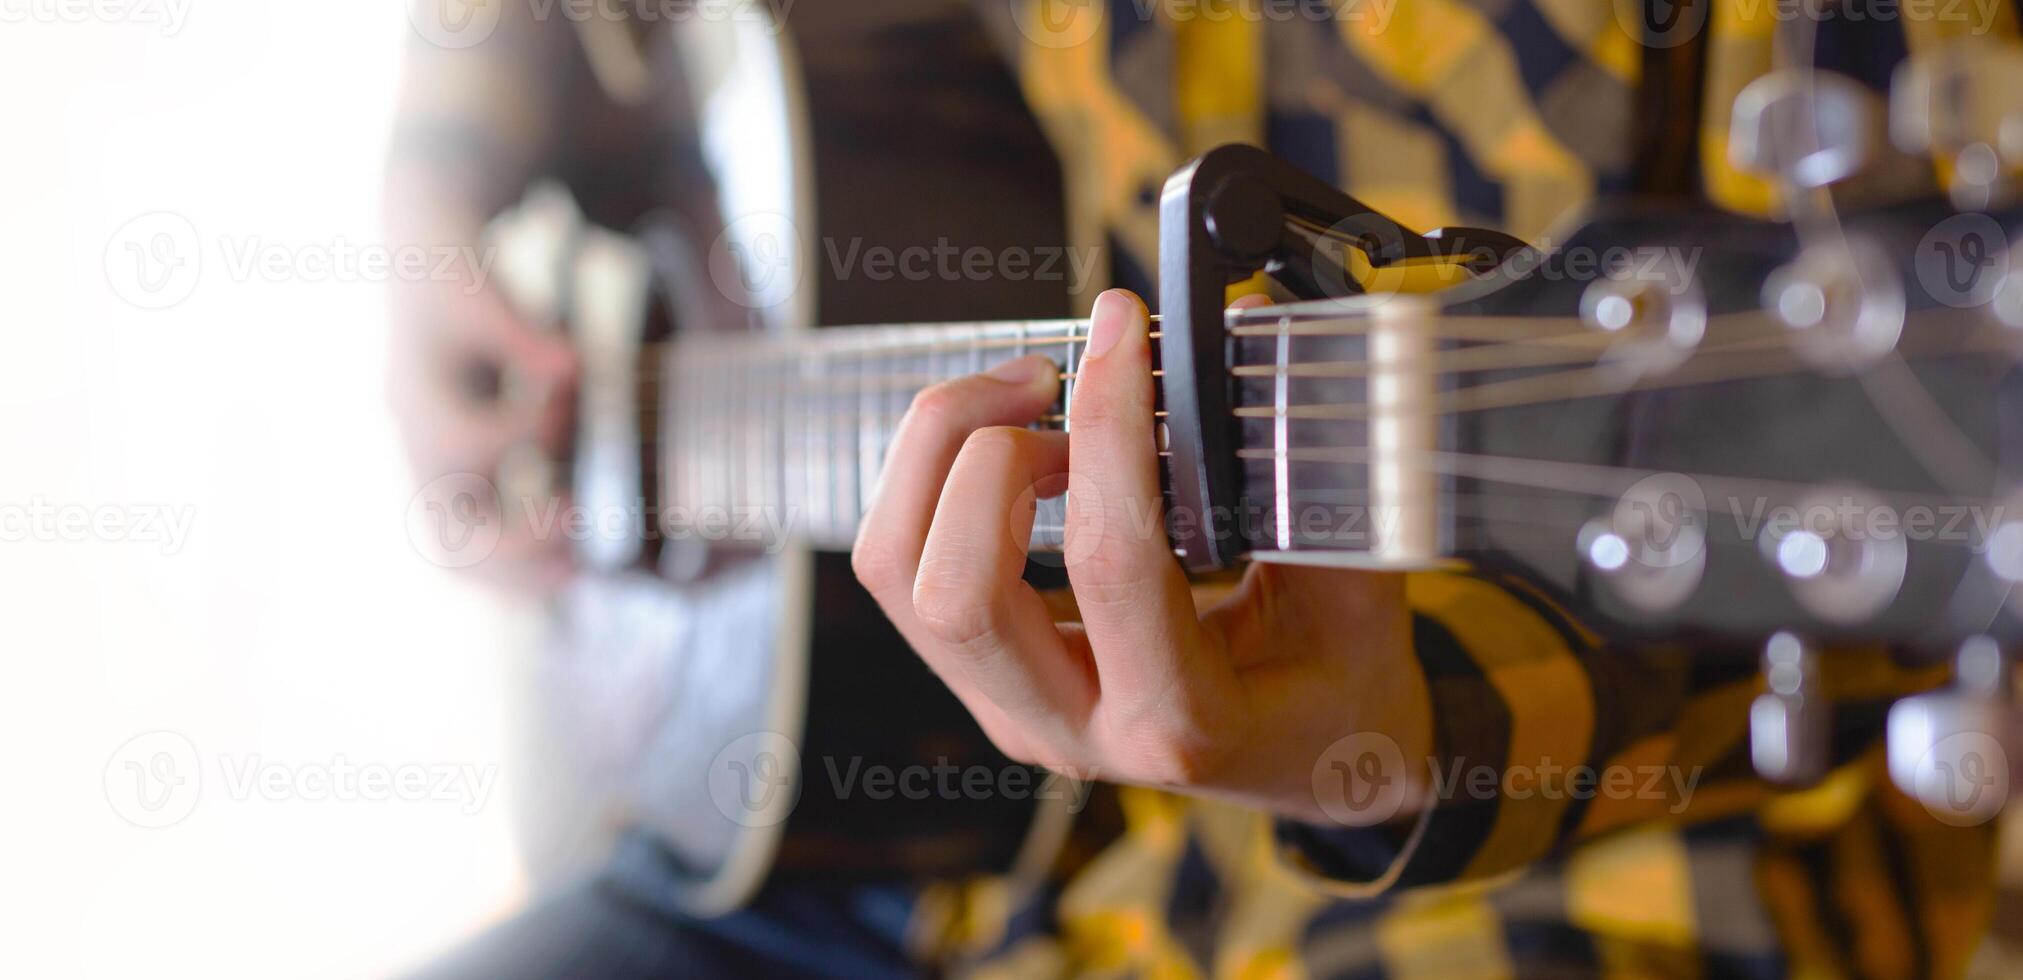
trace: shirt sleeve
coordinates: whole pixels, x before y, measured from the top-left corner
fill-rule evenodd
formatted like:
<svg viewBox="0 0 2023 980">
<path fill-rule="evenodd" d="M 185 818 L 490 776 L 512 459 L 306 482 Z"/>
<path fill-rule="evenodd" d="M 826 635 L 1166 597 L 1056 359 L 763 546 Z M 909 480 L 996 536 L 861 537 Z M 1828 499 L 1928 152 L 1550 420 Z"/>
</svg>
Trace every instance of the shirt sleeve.
<svg viewBox="0 0 2023 980">
<path fill-rule="evenodd" d="M 1282 857 L 1335 893 L 1357 895 L 1491 878 L 1520 868 L 1609 831 L 1661 821 L 1687 824 L 1754 809 L 1775 791 L 1755 775 L 1748 756 L 1748 711 L 1761 686 L 1754 649 L 1607 644 L 1539 592 L 1515 578 L 1445 572 L 1416 574 L 1408 581 L 1416 656 L 1426 672 L 1434 711 L 1435 753 L 1427 762 L 1433 801 L 1407 823 L 1364 828 L 1330 827 L 1281 819 L 1275 828 Z M 1890 701 L 1943 679 L 1943 667 L 1903 666 L 1885 650 L 1845 650 L 1827 657 L 1826 695 L 1833 703 L 1835 764 L 1855 759 L 1877 740 Z"/>
</svg>

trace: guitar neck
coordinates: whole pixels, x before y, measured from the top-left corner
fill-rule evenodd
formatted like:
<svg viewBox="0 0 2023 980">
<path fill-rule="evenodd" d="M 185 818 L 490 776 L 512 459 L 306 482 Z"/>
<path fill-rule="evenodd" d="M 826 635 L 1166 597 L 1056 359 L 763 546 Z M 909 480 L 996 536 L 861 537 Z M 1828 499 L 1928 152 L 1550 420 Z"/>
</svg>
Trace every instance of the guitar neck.
<svg viewBox="0 0 2023 980">
<path fill-rule="evenodd" d="M 1030 354 L 1047 354 L 1061 367 L 1061 399 L 1037 423 L 1044 428 L 1063 429 L 1074 395 L 1074 373 L 1087 337 L 1086 319 L 830 328 L 789 339 L 705 339 L 677 342 L 664 355 L 660 466 L 666 524 L 699 533 L 772 538 L 783 530 L 821 549 L 848 549 L 870 502 L 899 422 L 916 394 L 935 383 L 978 372 Z M 1042 500 L 1033 537 L 1036 546 L 1059 545 L 1063 502 Z"/>
</svg>

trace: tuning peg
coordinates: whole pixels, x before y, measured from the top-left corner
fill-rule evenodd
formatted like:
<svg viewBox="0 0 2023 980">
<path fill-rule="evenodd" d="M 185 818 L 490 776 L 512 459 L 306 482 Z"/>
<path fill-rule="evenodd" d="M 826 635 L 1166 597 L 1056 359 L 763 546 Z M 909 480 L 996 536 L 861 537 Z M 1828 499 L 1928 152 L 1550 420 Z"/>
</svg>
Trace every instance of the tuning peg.
<svg viewBox="0 0 2023 980">
<path fill-rule="evenodd" d="M 2023 758 L 2016 750 L 2023 729 L 2013 700 L 2008 657 L 1995 640 L 1979 635 L 1962 644 L 1955 657 L 1952 687 L 1902 699 L 1892 706 L 1887 721 L 1887 762 L 1892 781 L 1939 819 L 1964 826 L 1984 822 L 2001 811 L 2014 773 L 2009 760 Z"/>
<path fill-rule="evenodd" d="M 1854 175 L 1870 156 L 1873 137 L 1871 96 L 1854 80 L 1834 72 L 1783 70 L 1760 76 L 1743 88 L 1734 101 L 1728 146 L 1730 161 L 1741 170 L 1778 178 L 1799 188 L 1820 188 Z"/>
<path fill-rule="evenodd" d="M 1905 323 L 1906 300 L 1902 279 L 1888 252 L 1870 239 L 1856 236 L 1808 245 L 1791 262 L 1772 271 L 1763 284 L 1761 302 L 1765 310 L 1792 332 L 1796 353 L 1814 367 L 1829 374 L 1848 374 L 1864 369 L 1890 354 L 1899 343 Z"/>
<path fill-rule="evenodd" d="M 2008 171 L 2023 165 L 2023 47 L 1983 38 L 1966 38 L 1931 52 L 1908 58 L 1896 71 L 1891 85 L 1890 130 L 1893 143 L 1908 153 L 1937 155 L 1951 163 L 1952 178 L 1948 191 L 1961 209 L 1988 209 L 2006 197 L 2012 189 Z"/>
<path fill-rule="evenodd" d="M 1794 633 L 1780 631 L 1765 642 L 1761 660 L 1768 690 L 1753 701 L 1750 712 L 1751 759 L 1758 774 L 1768 781 L 1789 786 L 1812 785 L 1825 773 L 1829 759 L 1829 710 L 1819 689 L 1817 653 Z"/>
</svg>

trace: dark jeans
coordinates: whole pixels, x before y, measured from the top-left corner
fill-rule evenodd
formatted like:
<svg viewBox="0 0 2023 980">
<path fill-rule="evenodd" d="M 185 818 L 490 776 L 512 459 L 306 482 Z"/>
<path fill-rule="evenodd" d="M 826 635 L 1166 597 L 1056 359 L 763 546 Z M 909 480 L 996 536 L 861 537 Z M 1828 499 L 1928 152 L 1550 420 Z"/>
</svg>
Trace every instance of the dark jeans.
<svg viewBox="0 0 2023 980">
<path fill-rule="evenodd" d="M 903 937 L 914 906 L 912 891 L 899 886 L 856 883 L 788 882 L 769 885 L 746 910 L 714 919 L 687 917 L 668 898 L 673 871 L 665 855 L 643 840 L 627 840 L 604 871 L 592 879 L 548 897 L 415 974 L 416 980 L 508 980 L 512 978 L 777 977 L 917 977 L 923 970 L 904 956 Z"/>
</svg>

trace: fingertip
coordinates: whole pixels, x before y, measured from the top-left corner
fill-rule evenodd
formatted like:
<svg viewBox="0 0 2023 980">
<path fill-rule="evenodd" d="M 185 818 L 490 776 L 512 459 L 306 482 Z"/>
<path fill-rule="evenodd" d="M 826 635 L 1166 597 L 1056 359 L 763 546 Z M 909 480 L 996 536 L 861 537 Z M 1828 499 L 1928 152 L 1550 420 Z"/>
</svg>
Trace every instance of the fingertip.
<svg viewBox="0 0 2023 980">
<path fill-rule="evenodd" d="M 1150 317 L 1141 299 L 1132 292 L 1122 289 L 1110 289 L 1099 295 L 1092 310 L 1089 336 L 1082 356 L 1085 361 L 1098 358 L 1108 353 L 1127 332 L 1141 329 Z"/>
<path fill-rule="evenodd" d="M 1058 382 L 1058 368 L 1052 358 L 1044 354 L 1028 354 L 996 365 L 982 372 L 987 378 L 1013 385 L 1027 385 L 1050 388 Z"/>
</svg>

